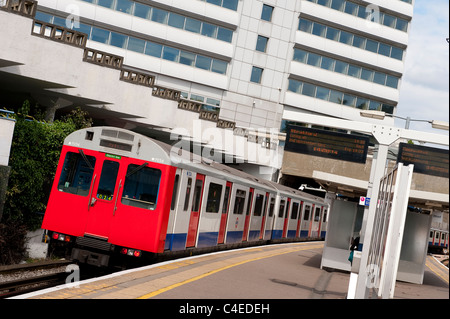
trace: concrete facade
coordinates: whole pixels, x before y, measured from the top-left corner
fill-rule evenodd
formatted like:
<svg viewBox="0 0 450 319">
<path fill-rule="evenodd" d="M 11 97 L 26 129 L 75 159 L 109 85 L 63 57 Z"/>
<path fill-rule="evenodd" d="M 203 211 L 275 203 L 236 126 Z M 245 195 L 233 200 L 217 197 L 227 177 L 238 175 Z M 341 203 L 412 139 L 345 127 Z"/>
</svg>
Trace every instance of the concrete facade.
<svg viewBox="0 0 450 319">
<path fill-rule="evenodd" d="M 27 87 L 33 98 L 52 111 L 77 106 L 87 109 L 94 118 L 103 120 L 105 124 L 143 131 L 169 141 L 171 132 L 175 131 L 197 143 L 208 144 L 238 160 L 277 170 L 281 168 L 282 146 L 280 142 L 286 107 L 300 114 L 317 114 L 323 118 L 323 126 L 331 117 L 392 125 L 392 117 L 384 120 L 361 119 L 356 101 L 362 101 L 361 108 L 383 110 L 393 114 L 397 106 L 414 2 L 377 0 L 363 6 L 350 1 L 328 2 L 326 6 L 316 1 L 246 0 L 202 1 L 198 0 L 144 1 L 113 0 L 105 7 L 106 2 L 73 0 L 22 0 L 11 10 L 11 1 L 3 1 L 1 41 L 9 48 L 1 53 L 0 62 L 4 91 L 20 92 L 17 87 Z M 355 39 L 353 44 L 315 32 L 316 26 Z M 315 88 L 314 95 L 292 89 L 299 80 Z M 298 60 L 299 51 L 319 57 L 323 64 Z M 377 44 L 377 53 L 356 44 L 357 39 Z M 381 48 L 401 51 L 401 57 L 393 58 Z M 155 46 L 163 47 L 161 56 L 149 52 Z M 314 25 L 310 31 L 302 28 L 302 19 Z M 271 152 L 269 160 L 250 155 Z M 213 61 L 208 70 L 200 66 L 200 61 Z M 344 94 L 351 96 L 354 101 L 353 105 L 344 102 Z M 334 66 L 340 63 L 345 65 L 345 73 Z M 333 69 L 323 67 L 326 61 L 332 61 Z M 377 19 L 370 19 L 369 10 L 373 9 Z M 332 100 L 331 95 L 341 94 L 340 100 Z M 262 72 L 261 77 L 253 78 L 253 72 Z M 326 99 L 318 91 L 330 92 Z M 25 10 L 26 14 L 14 15 L 18 10 Z M 394 79 L 394 85 L 388 85 L 387 78 Z M 359 76 L 349 72 L 356 67 Z M 368 71 L 369 79 L 362 76 L 363 71 Z M 379 75 L 384 81 L 375 81 Z M 267 178 L 276 178 L 271 175 L 262 175 Z"/>
</svg>

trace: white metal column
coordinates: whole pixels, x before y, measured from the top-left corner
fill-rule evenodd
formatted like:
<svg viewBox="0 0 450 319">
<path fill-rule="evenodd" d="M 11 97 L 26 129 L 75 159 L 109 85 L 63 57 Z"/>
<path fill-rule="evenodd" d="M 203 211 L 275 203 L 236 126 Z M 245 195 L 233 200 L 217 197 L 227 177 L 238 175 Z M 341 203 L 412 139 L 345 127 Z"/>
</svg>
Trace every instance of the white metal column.
<svg viewBox="0 0 450 319">
<path fill-rule="evenodd" d="M 393 298 L 395 287 L 402 243 L 408 204 L 414 165 L 405 166 L 401 163 L 393 170 L 392 175 L 397 171 L 395 175 L 395 187 L 391 195 L 392 203 L 387 203 L 389 220 L 387 231 L 386 240 L 380 277 L 380 283 L 378 289 L 378 296 L 384 299 Z"/>
</svg>

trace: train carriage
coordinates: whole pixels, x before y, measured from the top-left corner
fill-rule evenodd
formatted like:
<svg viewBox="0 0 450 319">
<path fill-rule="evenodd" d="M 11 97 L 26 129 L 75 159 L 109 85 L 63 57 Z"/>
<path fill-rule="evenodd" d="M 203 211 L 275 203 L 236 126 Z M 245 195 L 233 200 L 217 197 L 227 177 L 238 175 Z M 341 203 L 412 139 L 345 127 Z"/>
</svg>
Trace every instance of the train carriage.
<svg viewBox="0 0 450 319">
<path fill-rule="evenodd" d="M 322 208 L 326 206 L 323 199 L 271 182 L 259 179 L 253 176 L 207 159 L 200 158 L 195 161 L 192 154 L 180 153 L 178 149 L 128 130 L 106 127 L 94 127 L 73 132 L 65 139 L 42 227 L 50 232 L 52 243 L 57 242 L 71 248 L 71 257 L 80 261 L 100 266 L 110 265 L 110 257 L 125 256 L 139 257 L 144 253 L 157 254 L 215 247 L 219 245 L 232 245 L 277 239 L 313 236 L 318 239 L 324 226 L 314 226 L 309 218 L 309 229 L 302 227 L 302 207 L 310 207 L 309 215 L 313 218 L 314 207 Z"/>
<path fill-rule="evenodd" d="M 431 228 L 430 231 L 428 243 L 428 248 L 429 252 L 431 252 L 448 253 L 449 241 L 449 232 L 446 230 Z"/>
</svg>

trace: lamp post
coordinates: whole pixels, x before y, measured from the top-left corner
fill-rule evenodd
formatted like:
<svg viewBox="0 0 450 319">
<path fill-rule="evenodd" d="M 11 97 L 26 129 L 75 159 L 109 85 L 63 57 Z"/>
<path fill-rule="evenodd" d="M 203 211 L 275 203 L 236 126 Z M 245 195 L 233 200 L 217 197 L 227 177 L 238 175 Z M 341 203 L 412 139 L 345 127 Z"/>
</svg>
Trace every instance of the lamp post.
<svg viewBox="0 0 450 319">
<path fill-rule="evenodd" d="M 433 120 L 411 119 L 409 116 L 405 117 L 407 118 L 387 113 L 380 111 L 370 111 L 362 110 L 364 111 L 360 111 L 360 115 L 363 117 L 376 119 L 383 120 L 386 116 L 396 118 L 398 118 L 406 121 L 405 125 L 405 129 L 409 129 L 410 127 L 410 123 L 413 122 L 423 122 L 430 123 L 432 127 L 432 128 L 444 130 L 449 130 L 449 123 L 447 122 L 435 120 Z"/>
</svg>

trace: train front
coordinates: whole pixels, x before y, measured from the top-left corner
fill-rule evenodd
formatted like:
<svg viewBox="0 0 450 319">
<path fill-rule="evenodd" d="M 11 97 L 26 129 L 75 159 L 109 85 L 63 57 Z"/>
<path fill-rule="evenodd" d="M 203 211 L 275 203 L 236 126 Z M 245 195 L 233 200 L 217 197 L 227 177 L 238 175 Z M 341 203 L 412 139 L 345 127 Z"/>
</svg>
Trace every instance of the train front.
<svg viewBox="0 0 450 319">
<path fill-rule="evenodd" d="M 49 231 L 51 249 L 58 251 L 64 250 L 64 254 L 69 255 L 71 259 L 98 266 L 107 266 L 124 258 L 141 258 L 143 254 L 163 252 L 174 179 L 176 168 L 170 165 L 170 159 L 167 151 L 154 141 L 141 135 L 122 129 L 103 127 L 95 127 L 77 131 L 71 134 L 65 139 L 45 215 L 42 228 Z"/>
</svg>

